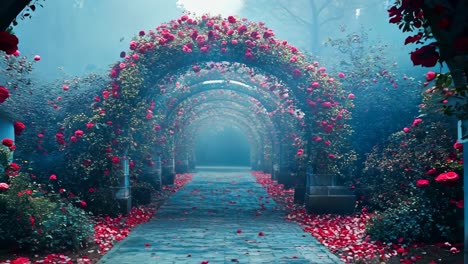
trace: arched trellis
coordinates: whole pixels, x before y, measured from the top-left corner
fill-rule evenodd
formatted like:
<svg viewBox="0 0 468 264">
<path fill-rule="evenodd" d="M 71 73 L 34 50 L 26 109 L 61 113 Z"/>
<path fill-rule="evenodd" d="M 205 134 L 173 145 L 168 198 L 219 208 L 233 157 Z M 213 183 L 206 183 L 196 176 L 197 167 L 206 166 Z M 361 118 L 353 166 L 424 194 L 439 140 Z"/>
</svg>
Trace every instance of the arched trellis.
<svg viewBox="0 0 468 264">
<path fill-rule="evenodd" d="M 198 119 L 203 117 L 207 114 L 211 113 L 210 110 L 216 109 L 218 110 L 216 114 L 220 116 L 220 111 L 226 110 L 228 108 L 219 108 L 224 105 L 225 106 L 227 102 L 225 101 L 215 101 L 221 105 L 213 105 L 215 102 L 205 103 L 198 106 L 205 106 L 202 110 L 194 108 L 190 111 L 198 111 L 192 116 L 186 115 L 186 117 L 180 120 L 181 122 L 179 123 L 178 130 L 181 133 L 175 133 L 176 138 L 180 134 L 184 135 L 180 140 L 176 140 L 174 148 L 177 148 L 177 144 L 183 144 L 187 147 L 187 142 L 191 142 L 187 137 L 187 135 L 192 135 L 186 128 L 189 123 L 197 122 Z M 249 119 L 251 123 L 253 119 L 253 115 L 251 114 L 247 111 L 243 111 L 241 107 L 242 105 L 237 102 L 231 102 L 232 105 L 231 110 L 235 110 L 237 113 L 237 118 L 242 117 L 247 123 Z M 271 131 L 273 128 L 271 123 L 256 123 L 258 124 L 262 124 L 263 128 L 258 131 L 250 131 L 252 135 L 258 134 L 260 130 L 264 133 L 266 131 Z M 185 155 L 190 150 L 185 150 L 180 154 Z M 208 104 L 210 107 L 208 110 L 206 107 Z M 225 115 L 229 113 L 223 112 L 221 113 Z"/>
<path fill-rule="evenodd" d="M 228 34 L 227 30 L 211 28 L 215 23 L 224 21 L 219 16 L 210 19 L 214 24 L 203 19 L 195 24 L 187 24 L 183 21 L 173 22 L 171 26 L 158 28 L 158 33 L 150 33 L 132 41 L 130 48 L 136 52 L 127 58 L 132 67 L 124 67 L 120 64 L 113 68 L 111 75 L 115 80 L 116 93 L 120 92 L 143 96 L 154 87 L 155 83 L 174 72 L 183 72 L 190 67 L 196 72 L 200 71 L 201 63 L 215 61 L 240 62 L 265 75 L 275 76 L 289 87 L 297 87 L 290 92 L 296 95 L 298 105 L 303 109 L 309 109 L 313 114 L 307 115 L 305 125 L 309 125 L 308 130 L 310 136 L 321 133 L 325 130 L 330 138 L 344 128 L 343 121 L 349 116 L 349 112 L 345 111 L 343 103 L 347 102 L 344 92 L 336 82 L 325 73 L 325 69 L 317 68 L 318 64 L 307 63 L 306 59 L 293 47 L 284 42 L 277 41 L 271 38 L 270 31 L 262 25 L 251 23 L 237 22 L 236 27 L 231 29 L 238 34 Z M 129 75 L 140 81 L 130 83 L 121 75 Z M 190 37 L 185 34 L 179 34 L 179 23 L 186 30 L 190 32 Z M 251 34 L 243 34 L 250 30 L 249 26 L 254 28 Z M 264 38 L 260 37 L 261 32 L 266 33 Z M 337 147 L 339 142 L 331 140 Z M 334 161 L 322 159 L 325 163 Z M 320 159 L 323 155 L 314 156 Z M 198 45 L 198 49 L 194 48 L 194 44 Z"/>
<path fill-rule="evenodd" d="M 196 85 L 203 88 L 202 85 L 209 85 L 207 91 L 211 91 L 214 89 L 219 89 L 217 90 L 223 89 L 213 85 L 213 84 L 226 83 L 230 85 L 227 87 L 228 91 L 233 91 L 239 93 L 243 93 L 250 90 L 241 89 L 237 89 L 233 90 L 229 89 L 233 84 L 235 88 L 236 87 L 244 88 L 245 86 L 250 87 L 242 83 L 234 83 L 232 82 L 228 83 L 222 80 L 214 83 L 197 83 Z M 185 93 L 184 96 L 185 101 L 179 100 L 177 102 L 171 109 L 167 115 L 167 123 L 170 123 L 171 117 L 174 113 L 179 111 L 179 107 L 185 102 L 186 102 L 190 95 L 200 94 L 207 90 L 202 89 L 201 92 L 198 90 L 193 90 L 192 88 L 191 93 Z M 278 98 L 269 98 L 269 100 L 262 100 L 264 104 L 268 104 L 267 109 L 270 113 L 277 107 L 280 103 Z M 277 123 L 274 129 L 276 131 L 279 133 L 283 133 L 288 130 L 285 128 L 289 127 L 283 122 L 275 122 Z M 280 120 L 277 117 L 278 113 L 271 120 Z M 250 96 L 256 96 L 251 93 L 247 94 Z M 277 112 L 282 113 L 280 111 Z M 188 112 L 190 111 L 185 111 Z"/>
<path fill-rule="evenodd" d="M 234 123 L 241 127 L 242 129 L 246 131 L 246 134 L 250 135 L 251 152 L 251 156 L 252 162 L 253 167 L 257 166 L 258 161 L 262 162 L 263 155 L 263 151 L 265 146 L 272 146 L 273 142 L 264 134 L 259 132 L 258 127 L 254 126 L 248 119 L 239 115 L 239 111 L 235 111 L 231 112 L 226 111 L 223 115 L 218 114 L 214 112 L 206 112 L 204 115 L 197 118 L 196 122 L 191 122 L 186 124 L 184 132 L 180 136 L 179 142 L 185 142 L 189 144 L 193 144 L 196 142 L 193 141 L 197 135 L 197 129 L 201 128 L 209 123 L 213 123 L 215 121 L 219 123 Z"/>
<path fill-rule="evenodd" d="M 190 112 L 190 109 L 195 108 L 199 105 L 207 103 L 197 99 L 198 103 L 192 103 L 189 99 L 188 95 L 194 96 L 200 94 L 206 94 L 206 91 L 202 89 L 201 92 L 198 90 L 190 89 L 191 93 L 184 93 L 184 101 L 178 100 L 176 104 L 172 106 L 169 112 L 166 116 L 166 122 L 171 125 L 173 119 L 174 113 L 178 112 L 180 108 L 181 109 L 185 109 L 184 113 Z M 285 133 L 292 133 L 293 129 L 291 127 L 289 131 L 283 128 L 288 127 L 283 124 L 275 123 L 274 128 L 270 126 L 266 131 L 274 131 L 280 134 Z M 273 106 L 269 108 L 271 109 L 278 104 L 274 101 L 270 100 L 266 100 L 266 102 Z M 254 116 L 251 118 L 260 119 L 265 118 L 270 119 L 265 115 L 257 115 L 256 117 Z M 217 87 L 211 87 L 207 91 L 212 91 L 217 88 L 218 88 L 218 91 L 224 91 Z M 236 83 L 236 85 L 243 88 L 248 85 L 240 83 Z M 279 150 L 275 151 L 277 152 L 272 153 L 274 157 L 279 156 Z M 184 104 L 186 101 L 189 108 L 187 109 L 184 108 Z M 206 83 L 197 83 L 200 87 Z M 238 90 L 226 90 L 239 93 Z M 213 92 L 209 96 L 212 102 Z M 232 100 L 228 95 L 226 101 Z M 220 83 L 226 82 L 222 80 L 215 83 Z M 246 90 L 241 89 L 242 94 Z M 259 109 L 263 106 L 260 104 Z M 276 139 L 273 141 L 278 142 L 278 140 Z M 273 120 L 279 118 L 272 118 Z M 219 100 L 223 100 L 221 97 Z M 252 103 L 250 100 L 248 103 Z M 247 108 L 246 111 L 250 111 Z M 247 104 L 245 107 L 248 108 Z M 214 83 L 209 83 L 210 85 Z M 218 93 L 213 93 L 216 95 Z M 275 117 L 278 115 L 276 113 Z M 232 82 L 228 84 L 232 84 Z M 279 149 L 278 147 L 275 149 Z M 256 106 L 256 104 L 253 105 Z"/>
<path fill-rule="evenodd" d="M 163 95 L 158 95 L 163 100 L 167 95 L 171 95 L 178 93 L 190 92 L 194 88 L 198 88 L 197 85 L 209 80 L 215 83 L 231 83 L 241 85 L 233 88 L 241 88 L 260 95 L 265 98 L 264 103 L 269 100 L 274 101 L 279 98 L 284 99 L 281 95 L 283 93 L 287 93 L 290 89 L 278 79 L 273 76 L 264 76 L 251 69 L 245 65 L 237 63 L 231 63 L 223 62 L 220 70 L 218 66 L 205 70 L 201 70 L 195 74 L 190 74 L 191 70 L 181 72 L 179 78 L 174 78 L 175 75 L 162 79 L 156 86 L 160 87 L 164 91 Z M 160 91 L 157 89 L 147 91 L 150 93 L 154 93 L 154 91 Z M 242 68 L 242 72 L 238 70 Z M 212 62 L 211 64 L 218 65 Z"/>
<path fill-rule="evenodd" d="M 210 80 L 197 83 L 190 85 L 190 92 L 186 92 L 180 95 L 176 93 L 172 94 L 174 97 L 178 99 L 178 103 L 177 103 L 171 107 L 172 109 L 177 108 L 178 105 L 186 99 L 196 94 L 203 92 L 214 90 L 227 90 L 234 91 L 238 93 L 245 94 L 257 100 L 265 107 L 268 112 L 271 112 L 277 109 L 279 103 L 278 99 L 270 96 L 266 97 L 265 93 L 261 93 L 262 89 L 246 89 L 246 87 L 253 88 L 246 84 L 235 81 L 223 80 Z"/>
<path fill-rule="evenodd" d="M 290 162 L 289 159 L 292 157 L 287 155 L 291 153 L 285 145 L 278 144 L 285 141 L 284 137 L 281 141 L 274 137 L 274 133 L 269 135 L 270 130 L 266 129 L 261 129 L 261 131 L 264 131 L 264 137 L 268 138 L 271 144 L 265 145 L 270 149 L 267 161 L 262 160 L 263 156 L 260 156 L 259 160 L 262 168 L 267 171 L 271 171 L 274 162 L 277 166 L 284 165 L 281 167 L 288 167 Z M 239 116 L 243 116 L 245 120 L 252 122 L 252 120 L 259 120 L 255 116 L 246 114 L 246 112 L 241 110 L 236 104 L 237 102 L 230 106 L 230 105 L 225 102 L 222 105 L 214 106 L 207 104 L 209 106 L 199 110 L 195 116 L 199 117 L 205 115 L 203 114 L 213 112 L 217 115 L 219 112 L 227 109 L 234 112 Z M 293 140 L 289 140 L 287 145 L 291 146 L 295 143 Z M 283 147 L 283 150 L 286 154 L 282 156 L 280 155 L 281 147 Z M 277 160 L 281 157 L 288 160 Z M 186 124 L 182 122 L 181 126 L 183 127 Z M 185 119 L 188 123 L 190 119 Z M 281 135 L 285 135 L 284 131 Z M 196 122 L 196 118 L 195 120 L 191 122 Z M 267 165 L 263 164 L 267 163 Z"/>
<path fill-rule="evenodd" d="M 192 109 L 199 107 L 201 105 L 214 102 L 215 101 L 223 101 L 227 102 L 236 103 L 246 111 L 251 112 L 263 123 L 273 123 L 268 128 L 275 131 L 275 132 L 282 133 L 281 128 L 284 124 L 271 122 L 272 120 L 261 104 L 259 105 L 253 98 L 247 97 L 241 94 L 226 95 L 223 93 L 223 95 L 209 93 L 207 94 L 202 92 L 195 95 L 191 98 L 187 98 L 184 102 L 181 102 L 169 112 L 166 116 L 166 123 L 171 124 L 180 116 L 177 116 L 181 113 L 182 109 L 185 114 L 190 113 Z M 224 90 L 217 90 L 223 92 Z"/>
<path fill-rule="evenodd" d="M 158 115 L 155 99 L 167 88 L 157 86 L 172 78 L 176 80 L 190 69 L 196 73 L 208 68 L 210 62 L 225 62 L 242 64 L 262 76 L 275 76 L 277 82 L 287 89 L 290 97 L 283 95 L 282 101 L 291 107 L 301 109 L 306 114 L 300 126 L 306 132 L 307 146 L 303 160 L 325 172 L 338 173 L 337 165 L 341 158 L 343 142 L 351 129 L 345 122 L 351 117 L 347 108 L 352 106 L 351 100 L 338 82 L 329 76 L 318 63 L 308 61 L 297 49 L 286 42 L 275 39 L 272 31 L 263 25 L 231 17 L 229 20 L 218 17 L 191 18 L 184 15 L 184 17 L 156 28 L 156 31 L 142 32 L 130 42 L 130 54 L 122 55 L 123 59 L 114 65 L 110 72 L 111 81 L 102 94 L 102 100 L 94 104 L 94 115 L 83 121 L 82 129 L 85 133 L 84 137 L 89 144 L 89 153 L 100 153 L 93 156 L 93 164 L 101 164 L 86 168 L 88 175 L 98 184 L 113 183 L 112 179 L 121 175 L 123 167 L 116 163 L 119 159 L 130 158 L 135 161 L 134 172 L 143 171 L 153 163 L 152 148 L 157 145 L 164 152 L 171 151 L 165 147 L 172 137 L 169 129 L 161 128 L 160 124 L 165 118 L 166 111 Z M 70 137 L 74 132 L 65 130 L 61 132 L 64 138 Z M 69 161 L 80 164 L 89 157 L 84 155 L 77 161 Z M 320 136 L 324 141 L 308 140 L 312 137 Z M 103 176 L 103 170 L 111 171 L 108 176 Z M 83 182 L 83 188 L 90 186 Z M 325 140 L 331 144 L 324 145 Z M 80 128 L 75 124 L 74 129 Z"/>
</svg>

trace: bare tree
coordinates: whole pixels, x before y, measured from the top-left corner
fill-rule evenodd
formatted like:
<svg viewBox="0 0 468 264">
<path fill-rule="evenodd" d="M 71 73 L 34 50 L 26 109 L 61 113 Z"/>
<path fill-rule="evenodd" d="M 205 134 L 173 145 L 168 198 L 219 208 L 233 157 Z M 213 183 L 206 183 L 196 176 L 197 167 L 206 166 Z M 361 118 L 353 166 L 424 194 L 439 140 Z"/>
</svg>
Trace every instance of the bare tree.
<svg viewBox="0 0 468 264">
<path fill-rule="evenodd" d="M 374 7 L 382 1 L 376 0 L 368 0 L 365 5 L 358 0 L 297 0 L 293 1 L 283 0 L 259 0 L 246 6 L 245 13 L 256 19 L 261 19 L 267 21 L 274 19 L 272 23 L 276 28 L 281 28 L 281 26 L 276 26 L 277 22 L 282 25 L 289 27 L 281 29 L 291 35 L 290 39 L 296 40 L 299 46 L 309 51 L 316 52 L 320 50 L 321 31 L 332 22 L 350 18 L 356 8 L 365 8 Z"/>
</svg>

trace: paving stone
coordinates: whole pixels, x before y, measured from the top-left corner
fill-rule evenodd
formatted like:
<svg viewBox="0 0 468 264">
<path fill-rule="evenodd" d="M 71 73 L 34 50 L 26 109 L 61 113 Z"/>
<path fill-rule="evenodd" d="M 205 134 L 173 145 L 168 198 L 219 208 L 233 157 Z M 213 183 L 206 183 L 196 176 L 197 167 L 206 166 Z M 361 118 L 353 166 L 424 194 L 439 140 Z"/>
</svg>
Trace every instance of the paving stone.
<svg viewBox="0 0 468 264">
<path fill-rule="evenodd" d="M 280 207 L 268 195 L 261 185 L 257 184 L 254 177 L 247 170 L 218 169 L 197 172 L 192 181 L 171 196 L 167 202 L 149 222 L 135 228 L 126 239 L 117 243 L 99 262 L 102 264 L 147 263 L 180 264 L 191 263 L 200 263 L 204 260 L 208 260 L 210 264 L 223 263 L 309 263 L 331 264 L 344 263 L 313 237 L 303 232 L 300 226 L 295 223 L 283 220 L 287 213 L 276 208 Z M 145 248 L 144 243 L 150 243 L 151 247 Z M 258 232 L 263 232 L 265 236 L 259 236 Z M 262 211 L 262 204 L 267 209 Z M 239 235 L 236 230 L 242 231 Z"/>
</svg>

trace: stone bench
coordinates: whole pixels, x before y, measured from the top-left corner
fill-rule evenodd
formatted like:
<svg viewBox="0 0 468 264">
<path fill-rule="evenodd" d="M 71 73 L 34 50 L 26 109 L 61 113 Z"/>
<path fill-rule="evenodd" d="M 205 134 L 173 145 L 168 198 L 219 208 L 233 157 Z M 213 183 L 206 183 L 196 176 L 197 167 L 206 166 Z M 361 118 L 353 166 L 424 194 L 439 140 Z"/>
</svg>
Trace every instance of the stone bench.
<svg viewBox="0 0 468 264">
<path fill-rule="evenodd" d="M 356 195 L 345 186 L 310 186 L 307 191 L 305 195 L 305 204 L 307 213 L 312 214 L 353 214 L 355 210 L 356 200 Z"/>
</svg>

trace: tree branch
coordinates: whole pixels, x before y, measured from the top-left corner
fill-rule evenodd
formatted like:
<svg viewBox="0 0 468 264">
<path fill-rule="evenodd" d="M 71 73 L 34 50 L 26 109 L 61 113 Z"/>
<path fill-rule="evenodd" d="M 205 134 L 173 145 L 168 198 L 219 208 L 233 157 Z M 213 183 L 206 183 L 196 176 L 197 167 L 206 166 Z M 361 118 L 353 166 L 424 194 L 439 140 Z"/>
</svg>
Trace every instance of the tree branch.
<svg viewBox="0 0 468 264">
<path fill-rule="evenodd" d="M 298 21 L 309 27 L 312 27 L 312 23 L 302 18 L 296 14 L 295 14 L 288 8 L 282 4 L 283 3 L 278 2 L 278 5 L 292 17 L 296 19 Z"/>
<path fill-rule="evenodd" d="M 320 27 L 329 22 L 343 18 L 344 13 L 344 8 L 340 8 L 339 5 L 339 3 L 335 2 L 336 6 L 332 7 L 334 8 L 333 10 L 334 12 L 332 13 L 338 13 L 335 16 L 329 17 L 328 18 L 323 20 L 319 25 Z M 320 12 L 323 10 L 322 8 Z M 322 7 L 323 9 L 323 6 Z"/>
<path fill-rule="evenodd" d="M 2 0 L 2 4 L 0 6 L 0 31 L 4 31 L 9 27 L 12 22 L 31 1 L 32 0 Z"/>
</svg>

